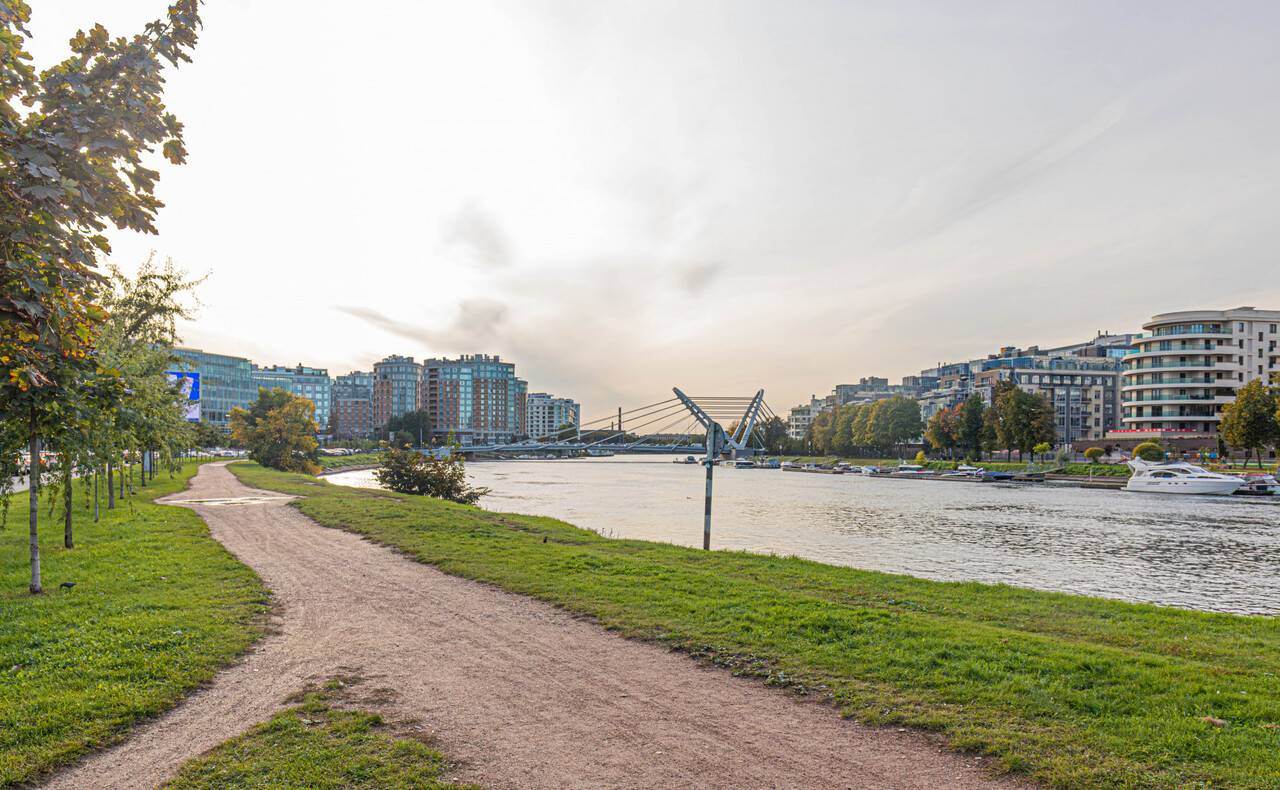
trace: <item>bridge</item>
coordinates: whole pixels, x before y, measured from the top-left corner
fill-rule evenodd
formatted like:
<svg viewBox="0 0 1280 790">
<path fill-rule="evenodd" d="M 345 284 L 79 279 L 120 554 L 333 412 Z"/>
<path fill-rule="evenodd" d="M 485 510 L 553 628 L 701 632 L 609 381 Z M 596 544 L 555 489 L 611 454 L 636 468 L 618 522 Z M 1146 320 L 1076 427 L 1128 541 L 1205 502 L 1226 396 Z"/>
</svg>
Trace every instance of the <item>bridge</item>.
<svg viewBox="0 0 1280 790">
<path fill-rule="evenodd" d="M 776 415 L 765 402 L 763 388 L 752 396 L 689 396 L 673 387 L 674 397 L 625 411 L 620 406 L 616 413 L 583 423 L 567 437 L 564 430 L 514 443 L 460 446 L 459 451 L 470 457 L 479 454 L 570 452 L 591 455 L 615 453 L 701 454 L 706 452 L 705 437 L 709 430 L 714 434 L 722 423 L 731 425 L 732 431 L 723 435 L 725 452 L 749 455 L 764 447 L 761 431 L 762 424 Z"/>
</svg>

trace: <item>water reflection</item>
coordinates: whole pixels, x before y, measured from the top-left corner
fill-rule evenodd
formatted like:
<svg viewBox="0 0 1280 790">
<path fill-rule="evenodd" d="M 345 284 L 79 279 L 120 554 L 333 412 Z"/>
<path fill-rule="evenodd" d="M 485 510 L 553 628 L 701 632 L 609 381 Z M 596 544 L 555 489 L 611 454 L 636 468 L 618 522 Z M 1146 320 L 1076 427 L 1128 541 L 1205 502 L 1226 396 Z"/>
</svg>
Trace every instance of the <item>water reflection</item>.
<svg viewBox="0 0 1280 790">
<path fill-rule="evenodd" d="M 1224 612 L 1280 614 L 1280 500 L 1233 497 L 1185 497 L 1041 485 L 945 483 L 724 468 L 715 470 L 713 547 L 800 556 L 824 562 L 936 579 L 995 583 Z M 633 456 L 594 460 L 487 462 L 467 466 L 472 483 L 494 489 L 481 503 L 486 509 L 550 516 L 608 535 L 701 546 L 704 469 L 670 463 L 669 459 Z M 370 471 L 331 476 L 333 482 L 374 487 Z"/>
</svg>

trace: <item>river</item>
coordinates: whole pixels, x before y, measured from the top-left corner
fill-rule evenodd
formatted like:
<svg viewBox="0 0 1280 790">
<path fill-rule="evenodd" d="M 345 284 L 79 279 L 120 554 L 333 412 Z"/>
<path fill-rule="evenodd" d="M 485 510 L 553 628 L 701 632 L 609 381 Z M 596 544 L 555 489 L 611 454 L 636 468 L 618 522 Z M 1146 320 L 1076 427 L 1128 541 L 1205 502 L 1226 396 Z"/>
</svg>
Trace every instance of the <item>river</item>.
<svg viewBox="0 0 1280 790">
<path fill-rule="evenodd" d="M 1147 494 L 1085 489 L 1059 484 L 959 483 L 826 475 L 719 467 L 715 469 L 712 548 L 798 556 L 827 563 L 949 581 L 976 581 L 1220 612 L 1280 615 L 1280 499 Z M 620 456 L 603 459 L 479 462 L 466 466 L 471 483 L 493 489 L 480 503 L 487 510 L 554 517 L 610 537 L 643 539 L 698 547 L 702 546 L 704 467 L 673 464 L 669 456 Z M 376 488 L 371 470 L 329 476 L 333 483 Z"/>
</svg>

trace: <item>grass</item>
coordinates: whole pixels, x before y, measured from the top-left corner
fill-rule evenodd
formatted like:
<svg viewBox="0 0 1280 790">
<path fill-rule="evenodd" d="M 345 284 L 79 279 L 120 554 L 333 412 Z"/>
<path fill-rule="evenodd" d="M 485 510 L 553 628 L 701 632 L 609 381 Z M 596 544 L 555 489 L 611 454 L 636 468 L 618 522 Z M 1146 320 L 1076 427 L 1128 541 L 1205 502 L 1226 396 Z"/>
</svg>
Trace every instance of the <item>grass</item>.
<svg viewBox="0 0 1280 790">
<path fill-rule="evenodd" d="M 416 730 L 389 726 L 379 714 L 335 707 L 330 693 L 322 691 L 306 694 L 298 706 L 285 711 L 184 766 L 176 777 L 162 786 L 161 790 L 234 790 L 238 788 L 266 790 L 465 790 L 462 786 L 442 782 L 438 777 L 448 766 L 445 756 L 414 736 Z"/>
<path fill-rule="evenodd" d="M 972 583 L 942 583 L 773 556 L 700 551 L 663 544 L 607 539 L 553 519 L 502 514 L 416 497 L 387 498 L 379 492 L 316 484 L 312 479 L 236 463 L 231 468 L 250 485 L 308 497 L 294 504 L 319 523 L 363 534 L 452 574 L 487 582 L 597 618 L 602 625 L 634 637 L 659 641 L 769 683 L 830 696 L 846 714 L 874 724 L 904 725 L 942 733 L 953 748 L 993 756 L 999 768 L 1063 788 L 1277 788 L 1280 780 L 1280 620 L 1222 615 Z"/>
<path fill-rule="evenodd" d="M 197 467 L 193 462 L 172 479 L 161 475 L 108 512 L 103 494 L 100 523 L 92 523 L 92 503 L 76 488 L 76 549 L 63 549 L 60 511 L 52 518 L 42 503 L 40 533 L 44 595 L 29 595 L 27 494 L 16 494 L 6 528 L 0 530 L 0 771 L 0 788 L 27 782 L 96 748 L 121 739 L 133 723 L 169 708 L 247 648 L 260 631 L 253 619 L 265 610 L 268 596 L 255 575 L 210 538 L 205 524 L 189 510 L 152 504 L 151 499 L 182 489 Z M 64 580 L 77 582 L 70 591 L 58 587 Z"/>
<path fill-rule="evenodd" d="M 323 472 L 334 469 L 351 466 L 360 466 L 379 463 L 380 453 L 357 453 L 352 455 L 340 456 L 333 456 L 321 455 L 318 462 Z"/>
</svg>

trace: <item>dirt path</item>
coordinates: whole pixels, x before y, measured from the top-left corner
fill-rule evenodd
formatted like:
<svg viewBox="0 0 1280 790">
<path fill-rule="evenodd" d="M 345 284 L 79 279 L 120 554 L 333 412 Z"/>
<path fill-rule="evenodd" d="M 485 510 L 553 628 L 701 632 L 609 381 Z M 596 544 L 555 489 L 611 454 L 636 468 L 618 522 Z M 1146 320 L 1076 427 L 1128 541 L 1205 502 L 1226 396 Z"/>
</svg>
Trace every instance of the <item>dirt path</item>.
<svg viewBox="0 0 1280 790">
<path fill-rule="evenodd" d="M 173 503 L 229 497 L 267 497 L 251 504 L 191 503 L 219 541 L 257 572 L 278 597 L 282 630 L 170 713 L 136 731 L 125 744 L 97 754 L 51 779 L 45 788 L 151 788 L 171 776 L 182 763 L 285 707 L 284 698 L 307 684 L 353 669 L 371 679 L 365 686 L 393 688 L 392 715 L 416 717 L 440 738 L 439 747 L 462 764 L 454 778 L 495 788 L 990 788 L 1011 786 L 987 777 L 974 759 L 939 753 L 918 735 L 869 728 L 841 719 L 831 710 L 703 666 L 658 646 L 627 640 L 538 601 L 446 575 L 347 533 L 320 527 L 286 504 L 288 498 L 243 486 L 222 464 L 205 464 L 189 489 L 162 500 Z"/>
</svg>

